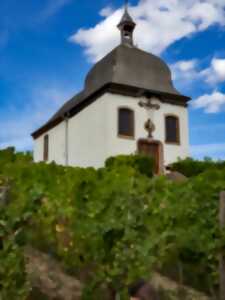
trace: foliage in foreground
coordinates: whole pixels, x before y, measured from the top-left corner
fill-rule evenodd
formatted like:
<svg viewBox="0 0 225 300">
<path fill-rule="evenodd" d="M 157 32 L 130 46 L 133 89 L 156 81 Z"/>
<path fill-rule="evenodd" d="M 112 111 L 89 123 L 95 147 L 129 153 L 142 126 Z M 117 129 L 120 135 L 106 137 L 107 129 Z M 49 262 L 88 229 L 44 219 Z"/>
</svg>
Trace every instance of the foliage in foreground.
<svg viewBox="0 0 225 300">
<path fill-rule="evenodd" d="M 206 171 L 211 170 L 225 170 L 225 161 L 213 161 L 213 160 L 209 158 L 205 158 L 204 160 L 198 160 L 190 158 L 188 158 L 184 160 L 180 160 L 177 162 L 173 163 L 169 168 L 173 171 L 177 171 L 183 174 L 188 177 L 191 177 L 196 176 Z"/>
<path fill-rule="evenodd" d="M 151 178 L 153 176 L 154 164 L 154 160 L 150 157 L 143 155 L 118 155 L 120 156 L 112 157 L 108 158 L 105 163 L 105 167 L 109 169 L 114 169 L 123 166 L 131 167 L 133 168 L 143 175 L 147 175 L 146 176 Z"/>
<path fill-rule="evenodd" d="M 0 266 L 2 266 L 8 241 L 11 237 L 13 230 L 19 230 L 17 237 L 11 241 L 14 247 L 13 254 L 13 260 L 9 259 L 6 267 L 13 271 L 7 276 L 3 276 L 5 271 L 0 269 L 0 294 L 3 300 L 9 299 L 24 300 L 29 287 L 24 275 L 24 267 L 22 253 L 23 246 L 29 244 L 54 256 L 62 262 L 67 272 L 76 276 L 85 273 L 86 286 L 83 299 L 100 299 L 104 290 L 120 294 L 122 299 L 127 299 L 126 290 L 126 285 L 135 279 L 140 277 L 149 278 L 151 270 L 158 270 L 182 282 L 209 293 L 217 288 L 218 280 L 218 253 L 224 245 L 224 234 L 219 231 L 217 219 L 218 213 L 218 196 L 220 191 L 225 188 L 225 170 L 212 169 L 192 178 L 188 182 L 176 184 L 163 177 L 157 177 L 150 179 L 135 168 L 126 164 L 117 164 L 99 170 L 63 167 L 53 164 L 47 165 L 43 163 L 34 164 L 23 158 L 15 161 L 5 161 L 0 170 L 0 174 L 10 187 L 10 192 L 7 207 L 1 206 L 0 222 L 7 222 L 7 234 L 2 234 L 3 247 L 0 251 Z M 16 295 L 9 294 L 12 282 L 17 285 L 14 290 Z M 15 226 L 14 221 L 18 220 Z"/>
</svg>

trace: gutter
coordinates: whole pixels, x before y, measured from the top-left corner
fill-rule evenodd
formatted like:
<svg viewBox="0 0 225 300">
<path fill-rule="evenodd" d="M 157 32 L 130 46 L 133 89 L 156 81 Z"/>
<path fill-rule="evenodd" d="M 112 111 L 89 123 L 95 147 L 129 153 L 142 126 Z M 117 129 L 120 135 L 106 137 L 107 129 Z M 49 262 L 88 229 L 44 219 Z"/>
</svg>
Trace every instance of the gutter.
<svg viewBox="0 0 225 300">
<path fill-rule="evenodd" d="M 69 113 L 65 113 L 64 117 L 65 125 L 65 166 L 68 166 L 69 162 L 69 126 L 68 128 L 69 122 Z"/>
</svg>

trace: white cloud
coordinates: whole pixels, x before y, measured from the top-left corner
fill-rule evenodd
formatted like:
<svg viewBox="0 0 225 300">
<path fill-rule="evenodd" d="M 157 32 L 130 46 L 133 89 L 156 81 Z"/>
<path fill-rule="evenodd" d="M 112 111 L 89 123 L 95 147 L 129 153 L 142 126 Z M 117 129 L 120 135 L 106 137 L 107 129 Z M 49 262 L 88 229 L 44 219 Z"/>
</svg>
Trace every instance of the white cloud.
<svg viewBox="0 0 225 300">
<path fill-rule="evenodd" d="M 202 71 L 202 76 L 204 76 L 207 82 L 214 85 L 225 81 L 225 59 L 213 58 L 213 59 L 211 62 L 211 63 L 210 67 Z"/>
<path fill-rule="evenodd" d="M 200 30 L 204 30 L 208 28 L 211 25 L 216 22 L 221 24 L 224 25 L 224 15 L 223 6 L 225 6 L 224 2 L 220 1 L 214 1 L 214 5 L 211 0 L 209 1 L 199 1 L 193 5 L 193 6 L 190 11 L 190 17 L 197 25 L 198 23 L 198 29 Z M 222 9 L 218 9 L 221 8 L 222 6 Z"/>
<path fill-rule="evenodd" d="M 48 0 L 47 3 L 46 7 L 41 12 L 39 16 L 39 21 L 43 21 L 53 16 L 59 12 L 61 8 L 62 8 L 67 4 L 71 2 L 71 0 Z"/>
<path fill-rule="evenodd" d="M 109 6 L 108 6 L 104 8 L 100 11 L 99 15 L 100 13 L 100 16 L 105 17 L 107 17 L 111 15 L 112 13 L 113 15 L 113 8 Z"/>
<path fill-rule="evenodd" d="M 205 76 L 204 77 L 201 71 L 201 61 L 197 59 L 192 59 L 190 60 L 185 60 L 179 61 L 171 65 L 170 64 L 170 68 L 172 73 L 172 78 L 174 82 L 174 84 L 178 89 L 179 90 L 186 94 L 191 94 L 192 92 L 198 84 L 203 85 Z"/>
<path fill-rule="evenodd" d="M 179 65 L 179 69 L 184 72 L 188 71 L 192 70 L 190 71 L 194 70 L 197 64 L 197 61 L 195 60 L 191 60 L 187 61 L 181 61 L 176 64 L 178 67 Z"/>
<path fill-rule="evenodd" d="M 17 150 L 21 151 L 28 150 L 32 149 L 32 142 L 31 133 L 40 126 L 44 124 L 61 105 L 66 101 L 67 101 L 72 94 L 72 89 L 67 87 L 67 89 L 57 87 L 60 85 L 55 85 L 42 88 L 33 88 L 30 93 L 30 101 L 26 106 L 22 108 L 14 107 L 9 108 L 7 113 L 2 114 L 0 118 L 0 126 L 2 129 L 0 132 L 0 148 L 5 148 L 11 146 L 15 146 Z"/>
<path fill-rule="evenodd" d="M 225 109 L 225 94 L 222 93 L 218 91 L 215 91 L 211 94 L 206 94 L 201 96 L 192 102 L 192 106 L 195 108 L 202 108 L 207 113 L 215 113 L 219 112 L 224 109 Z"/>
<path fill-rule="evenodd" d="M 185 91 L 189 91 L 196 87 L 196 84 L 201 84 L 201 86 L 205 86 L 205 85 L 213 87 L 217 86 L 225 81 L 225 59 L 221 58 L 216 58 L 214 57 L 211 61 L 208 67 L 203 69 L 201 66 L 202 61 L 195 59 L 178 61 L 170 66 L 172 72 L 172 76 L 176 86 L 180 89 Z"/>
<path fill-rule="evenodd" d="M 199 72 L 197 71 L 199 62 L 197 59 L 193 59 L 191 60 L 185 60 L 179 61 L 174 64 L 171 65 L 171 68 L 173 80 L 184 82 L 182 81 L 186 80 L 192 80 L 196 79 L 199 75 Z"/>
<path fill-rule="evenodd" d="M 138 4 L 130 8 L 130 12 L 137 23 L 137 27 L 135 33 L 135 40 L 140 48 L 159 54 L 176 41 L 195 33 L 206 29 L 213 24 L 225 25 L 225 17 L 224 13 L 225 1 L 213 0 L 198 1 L 194 0 L 160 0 L 156 1 L 146 0 L 140 0 Z M 122 15 L 123 10 L 119 9 L 111 11 L 107 8 L 100 13 L 105 18 L 92 28 L 81 28 L 68 40 L 79 44 L 85 48 L 85 52 L 89 59 L 94 62 L 101 58 L 114 47 L 119 44 L 119 34 L 116 27 Z"/>
<path fill-rule="evenodd" d="M 198 158 L 211 157 L 218 159 L 225 159 L 225 143 L 220 143 L 216 144 L 210 144 L 196 145 L 192 145 L 191 147 L 191 151 L 192 155 Z"/>
<path fill-rule="evenodd" d="M 87 29 L 79 29 L 75 35 L 71 36 L 69 40 L 80 44 L 85 47 L 85 51 L 86 55 L 91 59 L 89 60 L 95 61 L 99 60 L 105 54 L 110 51 L 113 47 L 119 43 L 120 35 L 119 37 L 118 31 L 116 25 L 118 21 L 121 16 L 122 10 L 113 12 L 113 14 L 105 18 L 105 20 L 96 25 L 94 28 Z"/>
</svg>

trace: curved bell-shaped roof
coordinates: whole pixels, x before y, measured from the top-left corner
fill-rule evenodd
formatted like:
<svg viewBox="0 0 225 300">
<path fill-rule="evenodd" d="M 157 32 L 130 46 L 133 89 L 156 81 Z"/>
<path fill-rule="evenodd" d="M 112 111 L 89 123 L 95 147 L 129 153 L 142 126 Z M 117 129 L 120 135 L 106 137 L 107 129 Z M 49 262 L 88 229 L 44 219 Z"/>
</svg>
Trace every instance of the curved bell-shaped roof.
<svg viewBox="0 0 225 300">
<path fill-rule="evenodd" d="M 125 45 L 120 45 L 102 59 L 91 69 L 86 78 L 85 85 L 85 91 L 92 92 L 98 89 L 108 83 L 116 83 L 133 87 L 142 88 L 148 90 L 175 95 L 182 95 L 174 88 L 171 77 L 171 71 L 164 61 L 163 61 L 158 57 L 134 47 L 130 47 Z"/>
</svg>

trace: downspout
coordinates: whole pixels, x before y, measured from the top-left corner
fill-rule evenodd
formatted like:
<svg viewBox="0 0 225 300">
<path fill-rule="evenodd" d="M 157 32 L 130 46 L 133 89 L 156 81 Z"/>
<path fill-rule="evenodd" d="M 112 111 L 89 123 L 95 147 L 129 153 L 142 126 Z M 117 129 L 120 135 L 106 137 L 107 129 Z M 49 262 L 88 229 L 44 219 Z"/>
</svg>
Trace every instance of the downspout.
<svg viewBox="0 0 225 300">
<path fill-rule="evenodd" d="M 67 113 L 64 115 L 65 127 L 65 166 L 68 166 L 69 162 L 69 125 L 68 127 L 69 121 L 69 113 Z"/>
</svg>

